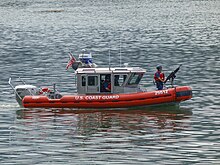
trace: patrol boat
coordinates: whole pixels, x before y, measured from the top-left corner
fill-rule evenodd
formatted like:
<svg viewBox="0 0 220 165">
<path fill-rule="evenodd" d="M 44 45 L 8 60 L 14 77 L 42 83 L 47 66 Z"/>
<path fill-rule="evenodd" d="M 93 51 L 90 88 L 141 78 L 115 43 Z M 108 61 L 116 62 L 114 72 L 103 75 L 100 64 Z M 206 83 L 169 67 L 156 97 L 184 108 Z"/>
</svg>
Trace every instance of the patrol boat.
<svg viewBox="0 0 220 165">
<path fill-rule="evenodd" d="M 188 86 L 174 86 L 173 81 L 176 76 L 175 75 L 179 68 L 174 71 L 167 77 L 166 82 L 171 79 L 171 86 L 165 89 L 148 91 L 145 89 L 141 89 L 139 84 L 146 71 L 145 69 L 138 67 L 130 67 L 126 66 L 122 67 L 109 67 L 103 68 L 99 67 L 94 63 L 92 61 L 92 57 L 91 53 L 84 53 L 79 55 L 79 60 L 77 61 L 70 53 L 70 60 L 67 67 L 71 66 L 75 71 L 76 77 L 77 93 L 67 95 L 63 95 L 57 92 L 55 84 L 52 89 L 48 88 L 38 88 L 35 86 L 27 84 L 21 79 L 22 85 L 13 86 L 11 79 L 9 77 L 9 83 L 14 91 L 18 103 L 21 107 L 28 108 L 71 108 L 82 109 L 115 108 L 125 108 L 156 105 L 167 103 L 178 103 L 192 98 L 192 89 Z"/>
</svg>

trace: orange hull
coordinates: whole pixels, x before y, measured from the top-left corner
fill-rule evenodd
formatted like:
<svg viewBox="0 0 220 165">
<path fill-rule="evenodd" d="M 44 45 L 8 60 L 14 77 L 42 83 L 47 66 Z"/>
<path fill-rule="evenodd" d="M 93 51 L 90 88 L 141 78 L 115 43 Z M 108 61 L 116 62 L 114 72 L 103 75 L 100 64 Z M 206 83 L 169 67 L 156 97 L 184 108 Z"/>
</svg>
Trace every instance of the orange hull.
<svg viewBox="0 0 220 165">
<path fill-rule="evenodd" d="M 103 94 L 95 95 L 66 95 L 59 99 L 50 99 L 46 96 L 25 96 L 22 101 L 24 107 L 27 108 L 127 108 L 137 106 L 143 106 L 160 104 L 164 103 L 179 102 L 187 100 L 192 98 L 192 89 L 186 85 L 182 87 L 177 87 L 164 90 L 145 92 L 134 93 L 126 94 L 115 94 L 101 95 Z"/>
</svg>

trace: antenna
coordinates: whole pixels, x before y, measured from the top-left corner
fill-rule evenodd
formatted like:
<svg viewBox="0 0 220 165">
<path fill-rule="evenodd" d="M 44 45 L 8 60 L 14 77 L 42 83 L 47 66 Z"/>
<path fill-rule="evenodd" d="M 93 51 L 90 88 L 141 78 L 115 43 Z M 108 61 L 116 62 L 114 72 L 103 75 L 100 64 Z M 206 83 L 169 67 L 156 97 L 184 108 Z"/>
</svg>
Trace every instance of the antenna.
<svg viewBox="0 0 220 165">
<path fill-rule="evenodd" d="M 121 66 L 121 34 L 120 36 L 120 68 Z"/>
<path fill-rule="evenodd" d="M 111 58 L 110 53 L 110 48 L 109 50 L 109 71 L 110 69 L 111 62 L 110 64 L 111 60 L 110 56 Z"/>
</svg>

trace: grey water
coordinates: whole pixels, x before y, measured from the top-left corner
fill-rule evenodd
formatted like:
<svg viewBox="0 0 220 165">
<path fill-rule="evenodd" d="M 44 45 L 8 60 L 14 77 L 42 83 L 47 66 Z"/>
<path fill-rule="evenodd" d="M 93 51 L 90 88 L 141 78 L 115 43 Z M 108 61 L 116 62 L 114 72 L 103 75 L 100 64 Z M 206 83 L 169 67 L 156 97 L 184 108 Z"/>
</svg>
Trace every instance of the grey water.
<svg viewBox="0 0 220 165">
<path fill-rule="evenodd" d="M 167 1 L 159 0 L 142 0 L 136 1 L 126 0 L 114 0 L 108 1 L 96 0 L 0 0 L 0 7 L 0 156 L 0 164 L 20 164 L 24 165 L 35 164 L 151 164 L 220 164 L 220 13 L 220 0 L 171 0 Z M 22 109 L 17 105 L 13 92 L 8 84 L 9 77 L 16 81 L 18 77 L 22 77 L 26 82 L 38 86 L 51 86 L 54 82 L 61 93 L 76 93 L 75 78 L 72 70 L 65 70 L 68 59 L 68 52 L 72 52 L 76 58 L 83 48 L 93 53 L 93 61 L 100 66 L 109 66 L 109 49 L 110 51 L 110 66 L 119 66 L 121 57 L 121 63 L 129 63 L 129 66 L 138 66 L 146 69 L 147 71 L 141 83 L 147 89 L 152 87 L 152 81 L 156 65 L 161 64 L 166 76 L 180 64 L 183 64 L 175 80 L 176 85 L 190 85 L 193 90 L 193 99 L 181 103 L 179 107 L 166 106 L 127 110 L 102 110 L 84 111 L 52 109 Z"/>
</svg>

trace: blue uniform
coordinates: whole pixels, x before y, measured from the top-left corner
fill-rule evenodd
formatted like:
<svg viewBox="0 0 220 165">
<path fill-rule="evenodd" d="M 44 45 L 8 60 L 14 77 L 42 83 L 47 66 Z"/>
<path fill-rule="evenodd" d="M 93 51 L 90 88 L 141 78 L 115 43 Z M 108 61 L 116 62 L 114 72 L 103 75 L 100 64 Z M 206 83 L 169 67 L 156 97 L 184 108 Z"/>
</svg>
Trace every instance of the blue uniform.
<svg viewBox="0 0 220 165">
<path fill-rule="evenodd" d="M 110 92 L 111 90 L 111 83 L 107 81 L 105 81 L 103 85 L 105 93 L 106 92 Z M 107 90 L 108 89 L 110 90 Z"/>
</svg>

